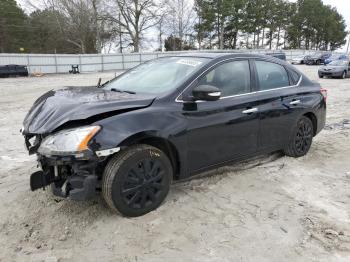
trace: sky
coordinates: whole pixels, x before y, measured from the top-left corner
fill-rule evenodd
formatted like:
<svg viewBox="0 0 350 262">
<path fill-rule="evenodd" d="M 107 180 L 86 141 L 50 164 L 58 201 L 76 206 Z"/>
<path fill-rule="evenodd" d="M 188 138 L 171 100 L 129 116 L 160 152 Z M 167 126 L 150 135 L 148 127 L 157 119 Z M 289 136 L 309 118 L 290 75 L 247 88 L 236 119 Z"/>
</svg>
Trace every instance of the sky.
<svg viewBox="0 0 350 262">
<path fill-rule="evenodd" d="M 336 7 L 339 13 L 343 15 L 344 19 L 346 20 L 347 26 L 347 30 L 350 31 L 350 0 L 323 0 L 324 4 L 331 5 L 332 7 Z M 29 0 L 16 0 L 22 7 L 26 7 L 27 6 L 26 2 Z M 30 0 L 31 3 L 40 5 L 40 2 L 43 0 Z M 347 45 L 348 44 L 344 45 L 342 49 L 338 50 L 345 51 L 346 51 Z M 296 2 L 296 0 L 290 0 L 288 1 L 295 2 Z"/>
<path fill-rule="evenodd" d="M 333 6 L 337 8 L 338 12 L 342 14 L 347 23 L 348 29 L 349 31 L 350 29 L 350 5 L 349 0 L 323 0 L 323 1 L 325 4 Z"/>
</svg>

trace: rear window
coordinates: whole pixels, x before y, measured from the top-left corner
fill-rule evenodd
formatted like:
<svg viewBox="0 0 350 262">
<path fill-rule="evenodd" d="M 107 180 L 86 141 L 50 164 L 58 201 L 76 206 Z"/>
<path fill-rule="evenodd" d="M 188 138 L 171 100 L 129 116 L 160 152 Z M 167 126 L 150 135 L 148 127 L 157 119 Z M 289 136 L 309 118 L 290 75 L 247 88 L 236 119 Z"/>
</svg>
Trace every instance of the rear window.
<svg viewBox="0 0 350 262">
<path fill-rule="evenodd" d="M 255 61 L 257 73 L 258 75 L 258 79 L 260 90 L 266 90 L 284 87 L 290 86 L 288 74 L 284 67 L 278 64 L 270 62 L 262 61 Z"/>
<path fill-rule="evenodd" d="M 294 70 L 289 70 L 289 71 L 293 85 L 295 85 L 299 82 L 301 75 L 297 72 Z"/>
</svg>

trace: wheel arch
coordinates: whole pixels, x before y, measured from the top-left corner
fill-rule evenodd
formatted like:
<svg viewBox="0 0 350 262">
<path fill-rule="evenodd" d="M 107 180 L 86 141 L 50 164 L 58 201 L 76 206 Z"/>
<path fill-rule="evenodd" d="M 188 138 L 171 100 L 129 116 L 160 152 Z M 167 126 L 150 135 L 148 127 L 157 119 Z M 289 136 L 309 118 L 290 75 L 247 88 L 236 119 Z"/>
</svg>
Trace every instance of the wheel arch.
<svg viewBox="0 0 350 262">
<path fill-rule="evenodd" d="M 180 158 L 178 150 L 174 144 L 169 140 L 163 137 L 161 137 L 155 132 L 152 131 L 148 132 L 143 132 L 135 134 L 130 136 L 124 140 L 119 144 L 120 147 L 133 145 L 138 144 L 144 144 L 152 146 L 157 148 L 166 154 L 170 161 L 172 165 L 174 172 L 174 179 L 177 179 L 179 177 L 181 164 L 180 162 Z"/>
<path fill-rule="evenodd" d="M 318 127 L 317 119 L 316 115 L 312 112 L 307 112 L 309 113 L 306 113 L 302 116 L 308 117 L 311 121 L 313 125 L 313 136 L 316 136 L 317 132 L 317 125 Z"/>
</svg>

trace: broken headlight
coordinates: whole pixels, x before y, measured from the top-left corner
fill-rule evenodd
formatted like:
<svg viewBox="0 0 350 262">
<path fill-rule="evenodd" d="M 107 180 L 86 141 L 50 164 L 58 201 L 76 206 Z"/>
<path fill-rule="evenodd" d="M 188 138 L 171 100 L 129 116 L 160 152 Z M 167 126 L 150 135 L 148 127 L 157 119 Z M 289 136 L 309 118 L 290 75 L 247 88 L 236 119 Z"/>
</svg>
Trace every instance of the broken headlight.
<svg viewBox="0 0 350 262">
<path fill-rule="evenodd" d="M 95 136 L 100 129 L 100 126 L 87 126 L 78 128 L 63 130 L 56 133 L 52 135 L 46 137 L 42 142 L 38 150 L 39 153 L 43 155 L 63 155 L 76 154 L 81 153 L 88 149 L 88 144 L 91 139 Z"/>
</svg>

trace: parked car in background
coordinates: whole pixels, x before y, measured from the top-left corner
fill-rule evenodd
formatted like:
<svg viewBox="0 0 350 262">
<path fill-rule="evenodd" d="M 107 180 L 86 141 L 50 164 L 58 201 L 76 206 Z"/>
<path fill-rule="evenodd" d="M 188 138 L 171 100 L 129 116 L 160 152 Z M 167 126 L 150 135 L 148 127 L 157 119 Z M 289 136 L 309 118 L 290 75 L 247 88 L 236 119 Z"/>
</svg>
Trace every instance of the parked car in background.
<svg viewBox="0 0 350 262">
<path fill-rule="evenodd" d="M 350 64 L 349 60 L 337 60 L 330 62 L 328 65 L 322 66 L 319 68 L 318 73 L 319 77 L 322 78 L 325 76 L 330 77 L 339 77 L 343 79 L 344 79 L 349 76 L 350 68 Z"/>
<path fill-rule="evenodd" d="M 193 175 L 253 156 L 279 150 L 292 157 L 300 157 L 308 154 L 313 138 L 324 128 L 326 115 L 326 91 L 288 63 L 272 57 L 253 54 L 191 53 L 168 57 L 164 57 L 144 63 L 97 87 L 71 87 L 61 90 L 52 90 L 37 99 L 24 120 L 22 131 L 29 154 L 36 154 L 41 170 L 32 173 L 30 181 L 32 191 L 50 185 L 55 195 L 73 200 L 86 200 L 101 192 L 108 206 L 126 216 L 140 216 L 157 208 L 167 196 L 172 181 L 186 179 Z"/>
<path fill-rule="evenodd" d="M 309 56 L 301 55 L 303 56 L 300 56 L 296 57 L 291 60 L 291 64 L 304 64 L 305 62 L 305 60 L 309 59 Z"/>
<path fill-rule="evenodd" d="M 276 58 L 277 58 L 281 60 L 286 61 L 286 57 L 285 53 L 281 52 L 278 52 L 274 53 L 267 53 L 265 54 Z"/>
<path fill-rule="evenodd" d="M 347 55 L 345 54 L 335 54 L 333 55 L 328 58 L 326 58 L 324 64 L 326 65 L 332 62 L 332 61 L 341 60 L 347 60 L 349 59 Z"/>
<path fill-rule="evenodd" d="M 306 59 L 305 60 L 305 64 L 310 65 L 320 65 L 325 63 L 325 60 L 331 56 L 331 53 L 317 53 L 313 55 L 311 55 Z"/>
<path fill-rule="evenodd" d="M 26 66 L 20 65 L 2 65 L 4 66 L 0 66 L 0 77 L 21 76 L 28 76 L 28 71 Z"/>
</svg>

